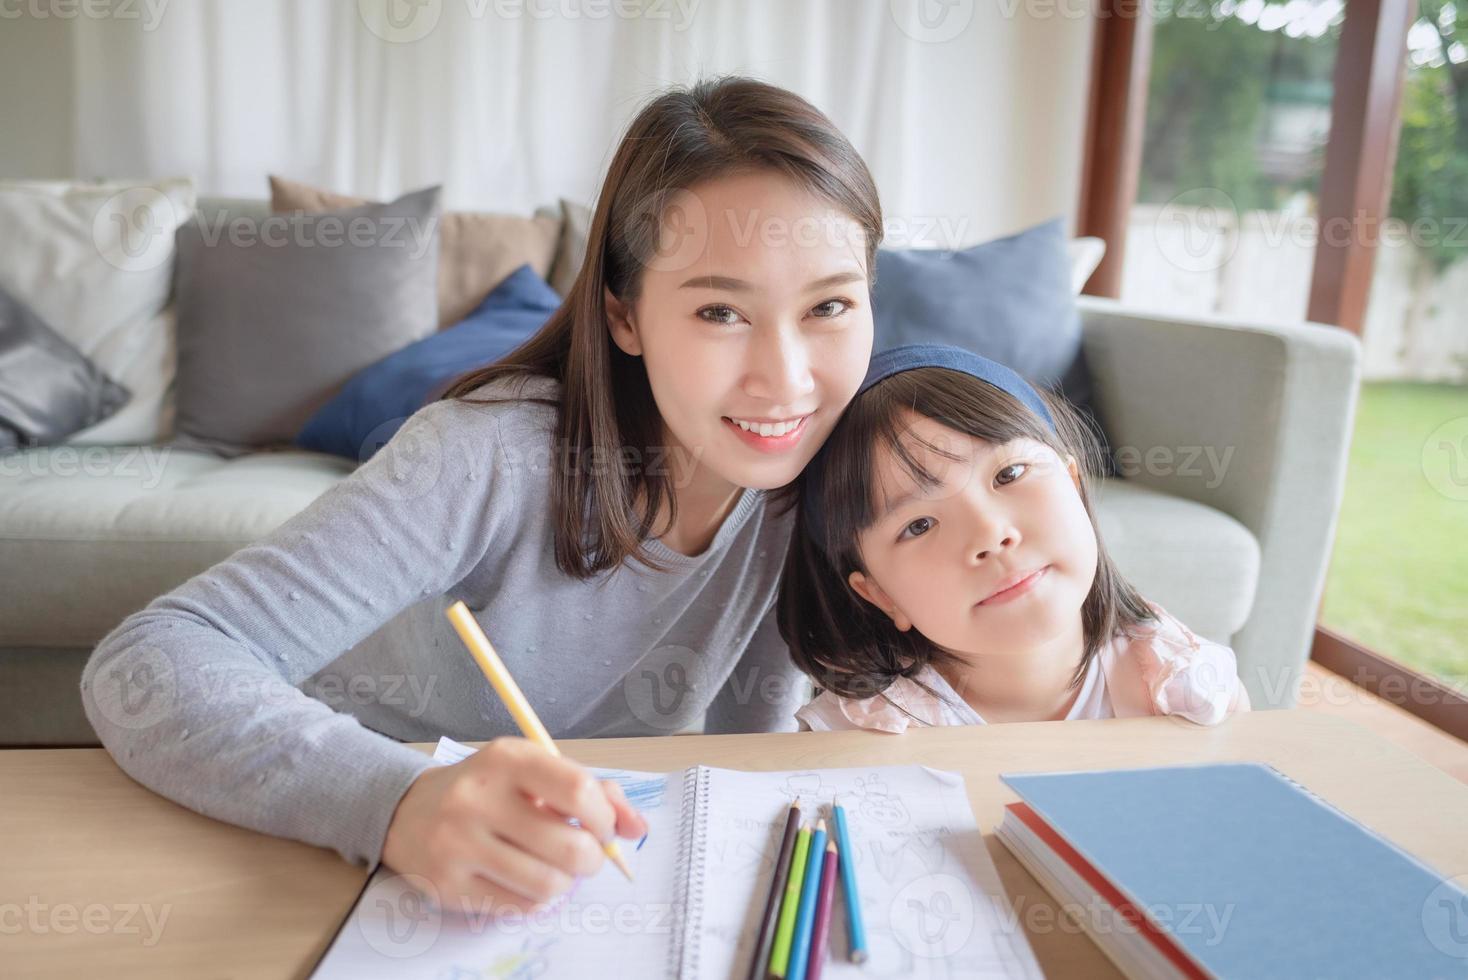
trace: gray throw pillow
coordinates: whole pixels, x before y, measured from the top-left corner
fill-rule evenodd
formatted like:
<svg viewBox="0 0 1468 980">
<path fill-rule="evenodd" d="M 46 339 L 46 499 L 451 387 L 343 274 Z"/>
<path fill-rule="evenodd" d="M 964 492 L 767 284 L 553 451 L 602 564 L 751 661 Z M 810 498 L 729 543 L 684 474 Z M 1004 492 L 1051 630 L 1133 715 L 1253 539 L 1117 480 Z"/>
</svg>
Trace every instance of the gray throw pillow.
<svg viewBox="0 0 1468 980">
<path fill-rule="evenodd" d="M 46 445 L 62 441 L 65 437 L 109 417 L 130 400 L 131 393 L 98 370 L 95 365 L 40 318 L 31 308 L 0 288 L 0 452 L 22 447 Z"/>
<path fill-rule="evenodd" d="M 437 270 L 439 243 L 439 186 L 381 203 L 311 214 L 279 214 L 262 217 L 199 212 L 178 229 L 176 281 L 178 332 L 177 425 L 181 443 L 207 446 L 223 453 L 290 443 L 305 422 L 362 368 L 435 331 L 437 324 Z"/>
<path fill-rule="evenodd" d="M 947 344 L 962 347 L 1009 366 L 1034 384 L 1057 390 L 1084 412 L 1090 413 L 1091 386 L 1081 353 L 1081 325 L 1071 286 L 1071 271 L 1062 219 L 1056 218 L 1014 235 L 960 250 L 879 250 L 873 300 L 876 351 L 911 343 Z"/>
</svg>

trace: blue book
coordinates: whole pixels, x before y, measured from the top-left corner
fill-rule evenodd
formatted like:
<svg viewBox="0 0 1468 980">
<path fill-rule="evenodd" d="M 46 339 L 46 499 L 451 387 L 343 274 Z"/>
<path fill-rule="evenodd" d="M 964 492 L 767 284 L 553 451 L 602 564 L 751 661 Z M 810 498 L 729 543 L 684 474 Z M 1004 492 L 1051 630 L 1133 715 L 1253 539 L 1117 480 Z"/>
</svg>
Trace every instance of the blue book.
<svg viewBox="0 0 1468 980">
<path fill-rule="evenodd" d="M 1303 978 L 1460 977 L 1468 975 L 1468 894 L 1455 883 L 1265 764 L 1240 763 L 1048 774 L 1006 774 L 1001 777 L 1025 802 L 1008 806 L 998 835 L 1061 904 L 1076 903 L 1081 921 L 1102 949 L 1129 975 Z"/>
</svg>

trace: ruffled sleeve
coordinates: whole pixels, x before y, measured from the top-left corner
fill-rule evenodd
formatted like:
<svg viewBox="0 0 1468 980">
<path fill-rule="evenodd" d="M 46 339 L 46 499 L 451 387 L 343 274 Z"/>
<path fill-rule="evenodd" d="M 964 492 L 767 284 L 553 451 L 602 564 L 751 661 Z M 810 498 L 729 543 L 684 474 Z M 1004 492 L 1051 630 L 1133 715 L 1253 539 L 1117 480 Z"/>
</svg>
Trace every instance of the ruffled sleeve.
<svg viewBox="0 0 1468 980">
<path fill-rule="evenodd" d="M 899 734 L 915 723 L 936 726 L 951 724 L 945 717 L 940 699 L 920 685 L 906 678 L 896 678 L 883 694 L 864 699 L 844 699 L 826 690 L 796 712 L 797 719 L 805 730 L 822 731 L 863 729 Z"/>
<path fill-rule="evenodd" d="M 1235 653 L 1228 647 L 1196 636 L 1184 624 L 1153 603 L 1152 608 L 1157 620 L 1132 633 L 1118 638 L 1118 660 L 1127 661 L 1139 676 L 1148 696 L 1152 714 L 1181 716 L 1201 725 L 1216 725 L 1234 712 L 1251 710 L 1248 694 L 1238 676 Z"/>
</svg>

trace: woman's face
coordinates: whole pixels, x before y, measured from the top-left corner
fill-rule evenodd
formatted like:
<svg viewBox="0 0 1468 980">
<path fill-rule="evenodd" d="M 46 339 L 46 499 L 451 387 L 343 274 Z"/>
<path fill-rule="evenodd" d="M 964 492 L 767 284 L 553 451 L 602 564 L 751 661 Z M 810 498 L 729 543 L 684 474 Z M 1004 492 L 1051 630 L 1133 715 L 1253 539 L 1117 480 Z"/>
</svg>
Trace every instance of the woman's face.
<svg viewBox="0 0 1468 980">
<path fill-rule="evenodd" d="M 876 520 L 857 540 L 866 573 L 852 572 L 848 583 L 865 599 L 881 608 L 899 629 L 916 628 L 929 640 L 955 653 L 1025 652 L 1074 629 L 1097 570 L 1098 550 L 1095 532 L 1078 489 L 1078 473 L 1073 458 L 1062 459 L 1050 446 L 1028 438 L 997 445 L 966 435 L 913 412 L 906 412 L 902 442 L 925 470 L 941 479 L 937 486 L 922 487 L 887 448 L 876 454 Z"/>
<path fill-rule="evenodd" d="M 865 240 L 860 225 L 783 177 L 759 173 L 721 178 L 680 192 L 662 212 L 659 251 L 647 261 L 637 301 L 629 307 L 607 295 L 613 339 L 623 351 L 643 359 L 672 451 L 704 473 L 738 487 L 773 489 L 794 480 L 829 434 L 866 373 L 873 341 Z"/>
</svg>

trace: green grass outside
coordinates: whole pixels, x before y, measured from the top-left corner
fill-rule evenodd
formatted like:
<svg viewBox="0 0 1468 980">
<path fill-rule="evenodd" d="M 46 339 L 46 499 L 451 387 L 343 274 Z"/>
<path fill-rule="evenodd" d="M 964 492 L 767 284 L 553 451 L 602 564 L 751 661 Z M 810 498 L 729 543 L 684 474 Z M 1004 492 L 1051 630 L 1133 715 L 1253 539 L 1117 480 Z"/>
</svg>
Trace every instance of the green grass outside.
<svg viewBox="0 0 1468 980">
<path fill-rule="evenodd" d="M 1443 471 L 1442 447 L 1428 447 L 1429 437 L 1441 424 L 1468 416 L 1468 386 L 1397 383 L 1364 384 L 1358 408 L 1342 512 L 1326 586 L 1322 622 L 1328 627 L 1420 671 L 1460 684 L 1468 683 L 1468 502 L 1440 492 L 1425 477 L 1424 462 Z M 1468 458 L 1458 461 L 1459 471 L 1468 470 Z"/>
</svg>

